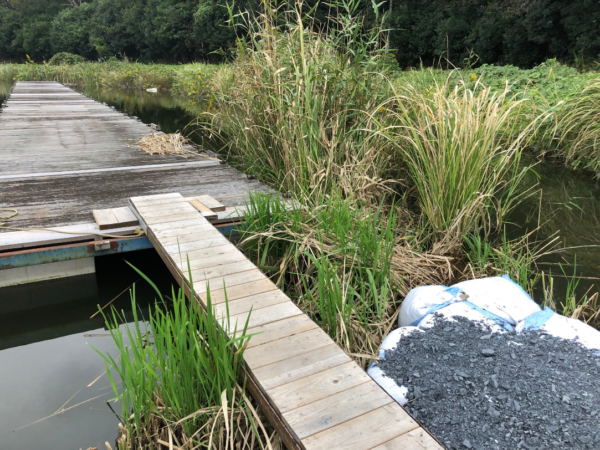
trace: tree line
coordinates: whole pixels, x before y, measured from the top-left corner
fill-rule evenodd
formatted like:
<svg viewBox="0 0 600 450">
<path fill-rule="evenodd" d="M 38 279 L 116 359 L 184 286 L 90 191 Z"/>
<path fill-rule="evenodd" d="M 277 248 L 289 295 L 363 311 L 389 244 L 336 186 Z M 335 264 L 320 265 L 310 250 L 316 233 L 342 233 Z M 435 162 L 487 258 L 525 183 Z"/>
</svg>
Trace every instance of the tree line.
<svg viewBox="0 0 600 450">
<path fill-rule="evenodd" d="M 444 67 L 447 61 L 457 66 L 473 63 L 510 64 L 524 68 L 530 68 L 550 58 L 557 58 L 560 62 L 572 63 L 579 62 L 588 65 L 600 59 L 600 1 L 596 0 L 394 0 L 395 11 L 390 26 L 395 30 L 392 45 L 398 49 L 397 58 L 402 66 L 417 66 L 422 60 L 425 65 L 441 63 Z"/>
<path fill-rule="evenodd" d="M 233 46 L 236 31 L 226 25 L 228 13 L 223 0 L 0 0 L 0 60 L 24 61 L 26 53 L 36 62 L 49 59 L 54 53 L 65 52 L 77 54 L 91 60 L 99 58 L 122 57 L 148 62 L 186 62 L 221 58 L 215 51 Z"/>
<path fill-rule="evenodd" d="M 219 61 L 235 43 L 236 31 L 227 25 L 227 0 L 0 0 L 0 61 L 24 61 L 26 53 L 37 62 L 60 52 L 74 53 L 91 60 L 121 57 L 147 62 Z M 512 64 L 526 69 L 553 57 L 568 63 L 581 62 L 587 64 L 600 59 L 600 0 L 384 0 L 376 6 L 383 12 L 390 12 L 385 26 L 391 29 L 390 44 L 401 67 L 415 67 L 421 64 L 463 67 L 469 64 Z M 258 8 L 261 0 L 236 0 L 237 10 L 252 10 Z M 364 10 L 371 10 L 377 1 L 363 0 Z M 323 7 L 322 15 L 332 12 Z"/>
</svg>

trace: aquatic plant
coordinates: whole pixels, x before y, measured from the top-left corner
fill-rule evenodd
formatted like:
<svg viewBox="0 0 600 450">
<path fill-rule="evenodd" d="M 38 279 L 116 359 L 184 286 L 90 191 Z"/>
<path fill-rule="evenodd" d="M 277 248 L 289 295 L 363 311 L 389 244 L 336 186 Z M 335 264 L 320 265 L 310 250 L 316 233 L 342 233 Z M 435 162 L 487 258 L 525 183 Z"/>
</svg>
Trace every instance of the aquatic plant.
<svg viewBox="0 0 600 450">
<path fill-rule="evenodd" d="M 523 101 L 511 97 L 508 89 L 497 95 L 488 88 L 476 86 L 475 90 L 449 86 L 447 81 L 445 85 L 435 84 L 430 91 L 424 93 L 411 86 L 405 88 L 396 96 L 388 100 L 383 106 L 394 110 L 393 121 L 381 131 L 394 143 L 414 187 L 416 200 L 422 212 L 421 223 L 424 231 L 431 233 L 439 249 L 453 249 L 465 233 L 480 227 L 487 233 L 499 228 L 519 195 L 519 184 L 527 169 L 520 166 L 521 150 L 535 126 L 535 121 L 523 130 L 520 126 Z"/>
<path fill-rule="evenodd" d="M 551 271 L 546 275 L 543 271 L 541 276 L 544 298 L 542 304 L 558 312 L 563 315 L 571 318 L 580 320 L 596 328 L 600 328 L 600 300 L 598 292 L 590 293 L 591 287 L 581 296 L 577 298 L 577 288 L 583 278 L 577 275 L 577 261 L 575 257 L 573 265 L 573 271 L 572 275 L 567 275 L 565 268 L 562 264 L 558 264 L 559 268 L 562 273 L 562 277 L 566 283 L 566 287 L 564 290 L 564 298 L 556 299 L 555 286 L 555 279 Z"/>
<path fill-rule="evenodd" d="M 380 28 L 366 29 L 361 18 L 356 16 L 357 1 L 349 0 L 331 4 L 339 13 L 328 22 L 329 33 L 317 32 L 308 8 L 301 2 L 287 10 L 289 5 L 263 1 L 263 13 L 255 19 L 248 19 L 245 25 L 252 32 L 248 43 L 241 43 L 236 59 L 231 64 L 232 81 L 224 89 L 219 85 L 214 93 L 220 108 L 204 119 L 211 121 L 211 131 L 225 137 L 229 161 L 236 162 L 248 172 L 286 192 L 290 191 L 314 200 L 333 191 L 357 198 L 370 198 L 385 189 L 385 173 L 389 168 L 390 152 L 385 152 L 386 140 L 369 130 L 373 129 L 370 111 L 390 94 L 384 61 L 376 50 L 380 47 Z"/>
<path fill-rule="evenodd" d="M 573 167 L 586 169 L 595 173 L 596 177 L 600 177 L 600 80 L 596 79 L 588 84 L 582 92 L 568 98 L 559 110 L 556 125 L 551 131 L 553 139 L 552 145 L 553 155 L 562 158 Z"/>
<path fill-rule="evenodd" d="M 239 228 L 242 238 L 239 245 L 247 256 L 264 271 L 341 346 L 356 357 L 357 362 L 366 365 L 369 355 L 374 353 L 387 331 L 390 321 L 396 310 L 398 289 L 402 282 L 395 278 L 392 268 L 395 242 L 396 214 L 393 209 L 388 211 L 382 205 L 374 210 L 364 207 L 354 207 L 351 201 L 332 197 L 315 209 L 302 209 L 296 202 L 284 202 L 278 196 L 251 193 L 246 210 L 246 223 Z"/>
<path fill-rule="evenodd" d="M 154 284 L 138 271 L 156 290 L 158 297 L 154 314 L 149 319 L 137 316 L 135 284 L 131 292 L 134 325 L 119 325 L 126 321 L 124 315 L 113 309 L 111 316 L 105 316 L 107 326 L 117 346 L 118 355 L 103 354 L 111 384 L 123 411 L 121 434 L 117 441 L 120 449 L 142 449 L 173 445 L 183 449 L 202 447 L 221 449 L 237 448 L 244 449 L 264 448 L 270 446 L 271 439 L 262 423 L 262 418 L 247 396 L 243 383 L 243 352 L 248 338 L 245 324 L 231 339 L 221 331 L 223 325 L 215 316 L 208 292 L 206 312 L 195 300 L 188 302 L 182 288 L 171 293 L 172 304 L 167 304 L 167 297 L 163 297 Z"/>
</svg>

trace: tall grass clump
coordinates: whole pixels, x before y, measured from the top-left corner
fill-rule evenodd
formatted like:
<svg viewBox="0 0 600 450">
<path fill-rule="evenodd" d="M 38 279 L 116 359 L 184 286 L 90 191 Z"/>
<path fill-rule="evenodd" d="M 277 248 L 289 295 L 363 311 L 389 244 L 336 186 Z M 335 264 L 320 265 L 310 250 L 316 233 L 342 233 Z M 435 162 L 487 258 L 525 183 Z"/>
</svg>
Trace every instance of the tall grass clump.
<svg viewBox="0 0 600 450">
<path fill-rule="evenodd" d="M 349 199 L 343 200 L 338 197 L 330 197 L 316 208 L 304 208 L 296 202 L 286 202 L 276 195 L 250 194 L 250 200 L 246 208 L 246 223 L 239 228 L 242 234 L 241 249 L 343 348 L 360 364 L 365 366 L 393 325 L 401 296 L 410 290 L 404 279 L 413 284 L 422 271 L 429 275 L 419 263 L 411 264 L 417 257 L 410 259 L 397 250 L 398 214 L 395 207 L 386 209 L 384 201 L 378 208 L 358 207 Z"/>
<path fill-rule="evenodd" d="M 394 110 L 394 121 L 384 132 L 396 146 L 410 179 L 421 214 L 421 227 L 425 232 L 430 233 L 442 251 L 456 247 L 465 233 L 481 227 L 488 233 L 500 227 L 507 213 L 518 199 L 518 186 L 526 171 L 520 167 L 521 151 L 535 125 L 535 121 L 525 128 L 521 127 L 524 100 L 511 97 L 507 88 L 499 94 L 484 86 L 476 86 L 475 90 L 435 83 L 432 90 L 425 92 L 408 86 L 387 104 Z"/>
<path fill-rule="evenodd" d="M 212 127 L 226 139 L 230 160 L 238 163 L 248 172 L 286 192 L 295 192 L 310 199 L 336 190 L 345 196 L 370 197 L 380 192 L 386 175 L 390 153 L 385 151 L 389 144 L 373 131 L 373 119 L 370 112 L 389 95 L 385 64 L 377 50 L 380 46 L 380 28 L 366 29 L 364 22 L 357 14 L 358 2 L 351 0 L 334 3 L 330 6 L 337 9 L 337 15 L 327 21 L 327 33 L 321 32 L 303 2 L 278 4 L 264 0 L 262 13 L 254 19 L 243 19 L 250 32 L 250 39 L 240 44 L 230 72 L 233 79 L 228 90 L 217 89 L 215 93 L 221 110 L 212 117 Z"/>
<path fill-rule="evenodd" d="M 596 177 L 600 177 L 600 80 L 596 80 L 589 83 L 582 92 L 572 96 L 562 105 L 555 128 L 551 130 L 553 139 L 551 146 L 554 150 L 553 154 L 563 159 L 573 167 L 589 170 L 595 173 Z"/>
<path fill-rule="evenodd" d="M 228 338 L 220 330 L 221 323 L 216 319 L 208 296 L 208 308 L 206 313 L 197 302 L 187 302 L 183 289 L 171 292 L 173 304 L 168 306 L 158 290 L 159 300 L 149 323 L 141 321 L 136 310 L 135 285 L 131 292 L 134 324 L 127 326 L 118 326 L 126 321 L 124 316 L 113 309 L 111 316 L 105 319 L 118 350 L 118 355 L 103 354 L 112 387 L 122 407 L 122 434 L 118 440 L 119 449 L 149 449 L 164 446 L 174 445 L 178 448 L 252 449 L 270 447 L 270 440 L 255 409 L 246 396 L 242 380 L 244 346 L 248 339 L 243 328 L 236 338 Z M 113 373 L 117 374 L 120 381 L 115 380 Z"/>
<path fill-rule="evenodd" d="M 294 198 L 291 204 L 272 197 L 251 196 L 241 245 L 244 251 L 360 364 L 366 365 L 391 327 L 402 296 L 418 285 L 451 282 L 464 235 L 481 227 L 489 234 L 501 227 L 506 212 L 518 198 L 517 184 L 524 173 L 519 158 L 528 133 L 522 129 L 521 101 L 505 93 L 497 95 L 479 84 L 475 90 L 438 84 L 428 89 L 424 84 L 436 77 L 424 77 L 418 89 L 390 81 L 392 71 L 381 52 L 380 29 L 366 30 L 353 2 L 333 4 L 341 12 L 319 29 L 300 3 L 287 10 L 265 2 L 263 14 L 247 24 L 252 38 L 240 45 L 231 72 L 230 91 L 215 89 L 219 111 L 211 114 L 211 129 L 225 144 L 231 162 Z"/>
</svg>

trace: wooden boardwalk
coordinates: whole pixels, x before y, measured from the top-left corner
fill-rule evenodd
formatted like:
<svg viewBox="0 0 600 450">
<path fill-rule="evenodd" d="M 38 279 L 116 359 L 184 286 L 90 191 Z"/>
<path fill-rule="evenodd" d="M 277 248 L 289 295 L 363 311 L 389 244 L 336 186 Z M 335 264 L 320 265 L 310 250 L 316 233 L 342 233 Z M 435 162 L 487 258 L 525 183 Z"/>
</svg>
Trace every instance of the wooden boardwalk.
<svg viewBox="0 0 600 450">
<path fill-rule="evenodd" d="M 390 397 L 316 324 L 307 316 L 233 245 L 224 237 L 179 193 L 130 198 L 131 207 L 145 229 L 147 235 L 176 279 L 188 288 L 192 279 L 198 301 L 206 308 L 208 287 L 216 313 L 226 320 L 225 294 L 228 298 L 229 322 L 224 328 L 231 330 L 243 325 L 250 314 L 248 333 L 253 334 L 245 353 L 251 392 L 289 448 L 324 449 L 442 449 L 440 445 Z M 191 270 L 188 274 L 188 259 Z"/>
<path fill-rule="evenodd" d="M 14 227 L 54 227 L 93 223 L 92 210 L 127 206 L 128 197 L 172 192 L 179 192 L 189 197 L 208 194 L 233 210 L 237 206 L 242 206 L 248 197 L 248 191 L 271 191 L 257 180 L 248 180 L 244 174 L 204 154 L 172 155 L 147 155 L 136 143 L 138 139 L 153 132 L 150 127 L 66 87 L 56 82 L 16 82 L 0 115 L 0 208 L 17 208 L 20 214 L 10 221 Z"/>
</svg>

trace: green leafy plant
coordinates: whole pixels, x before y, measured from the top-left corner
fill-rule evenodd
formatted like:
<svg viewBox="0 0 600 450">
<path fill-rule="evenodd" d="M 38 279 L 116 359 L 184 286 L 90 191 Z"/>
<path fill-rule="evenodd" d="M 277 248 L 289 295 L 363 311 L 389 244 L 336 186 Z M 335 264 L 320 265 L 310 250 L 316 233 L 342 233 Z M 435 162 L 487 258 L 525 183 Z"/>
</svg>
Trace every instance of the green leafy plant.
<svg viewBox="0 0 600 450">
<path fill-rule="evenodd" d="M 239 448 L 249 449 L 260 448 L 271 441 L 256 410 L 246 396 L 243 384 L 243 351 L 249 338 L 246 334 L 247 321 L 240 331 L 233 329 L 233 338 L 229 338 L 221 331 L 225 324 L 217 319 L 208 292 L 206 312 L 196 301 L 188 302 L 182 289 L 171 291 L 172 304 L 168 304 L 156 287 L 144 274 L 138 271 L 156 290 L 158 299 L 153 315 L 145 321 L 137 314 L 135 284 L 131 292 L 131 296 L 134 324 L 129 326 L 119 325 L 126 322 L 124 314 L 113 309 L 112 314 L 104 319 L 118 349 L 118 355 L 102 354 L 113 389 L 122 407 L 124 425 L 119 442 L 120 448 L 153 449 L 158 439 L 167 443 L 172 442 L 180 448 L 204 447 L 220 449 Z M 192 285 L 191 298 L 195 298 Z M 113 373 L 120 377 L 118 383 Z"/>
<path fill-rule="evenodd" d="M 87 61 L 84 57 L 77 55 L 65 52 L 54 54 L 47 64 L 55 66 L 65 66 L 78 64 Z"/>
<path fill-rule="evenodd" d="M 509 91 L 498 94 L 483 86 L 474 91 L 464 88 L 435 84 L 430 92 L 422 92 L 411 86 L 407 87 L 402 94 L 389 100 L 386 105 L 395 110 L 393 122 L 381 130 L 397 148 L 416 191 L 416 200 L 422 212 L 422 228 L 432 235 L 438 248 L 453 248 L 465 233 L 480 227 L 487 233 L 500 227 L 505 217 L 519 197 L 518 186 L 527 169 L 519 167 L 521 151 L 534 127 L 534 123 L 521 130 L 519 121 L 523 101 L 511 97 Z"/>
</svg>

